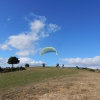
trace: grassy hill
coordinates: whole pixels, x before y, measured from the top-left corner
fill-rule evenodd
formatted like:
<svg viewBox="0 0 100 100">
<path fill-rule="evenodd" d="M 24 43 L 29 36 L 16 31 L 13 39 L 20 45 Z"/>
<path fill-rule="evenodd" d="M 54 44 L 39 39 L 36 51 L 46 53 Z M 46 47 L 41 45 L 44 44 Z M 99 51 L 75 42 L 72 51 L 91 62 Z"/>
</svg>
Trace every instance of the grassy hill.
<svg viewBox="0 0 100 100">
<path fill-rule="evenodd" d="M 98 70 L 98 72 L 94 72 L 82 69 L 70 68 L 58 68 L 48 67 L 44 68 L 40 67 L 35 67 L 31 68 L 27 68 L 27 70 L 13 72 L 5 73 L 0 73 L 0 91 L 1 97 L 0 95 L 0 100 L 24 100 L 23 98 L 27 98 L 26 100 L 43 100 L 41 99 L 34 99 L 39 97 L 37 96 L 40 96 L 46 93 L 56 93 L 54 92 L 59 93 L 56 91 L 63 91 L 58 89 L 62 88 L 64 93 L 68 92 L 69 93 L 68 91 L 74 91 L 77 95 L 77 91 L 79 92 L 80 88 L 82 90 L 82 94 L 85 90 L 87 96 L 88 91 L 87 93 L 88 89 L 89 91 L 93 88 L 96 89 L 96 85 L 98 85 L 100 81 L 99 80 L 100 74 Z M 90 99 L 77 99 L 79 97 L 76 97 L 77 100 L 92 100 L 92 98 Z M 69 100 L 76 100 L 75 99 L 67 99 Z M 98 87 L 97 91 L 100 87 Z M 31 95 L 32 97 L 28 96 Z M 24 96 L 28 95 L 27 96 L 27 97 Z M 45 100 L 47 99 L 42 99 Z M 71 88 L 72 90 L 70 90 Z M 66 89 L 67 91 L 65 91 Z M 54 98 L 53 100 L 55 100 Z M 96 82 L 98 83 L 95 83 Z M 88 88 L 89 86 L 89 89 Z M 30 99 L 31 98 L 33 99 Z"/>
<path fill-rule="evenodd" d="M 40 82 L 46 79 L 51 78 L 59 78 L 65 75 L 74 75 L 78 73 L 79 71 L 76 69 L 68 68 L 70 69 L 64 68 L 53 68 L 49 67 L 48 69 L 48 67 L 44 68 L 40 67 L 36 67 L 32 68 L 27 68 L 27 70 L 21 71 L 12 72 L 6 73 L 1 73 L 0 76 L 0 90 L 2 89 L 6 89 L 18 86 L 22 86 L 30 84 L 34 83 L 32 84 L 35 84 L 36 82 Z"/>
</svg>

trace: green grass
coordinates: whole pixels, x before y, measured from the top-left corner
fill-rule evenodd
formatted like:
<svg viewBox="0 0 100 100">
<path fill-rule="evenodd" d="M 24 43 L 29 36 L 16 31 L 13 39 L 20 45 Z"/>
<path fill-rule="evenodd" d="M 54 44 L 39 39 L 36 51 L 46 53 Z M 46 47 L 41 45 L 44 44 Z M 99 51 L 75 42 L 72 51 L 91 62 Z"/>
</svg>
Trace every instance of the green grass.
<svg viewBox="0 0 100 100">
<path fill-rule="evenodd" d="M 74 75 L 78 73 L 79 71 L 78 69 L 70 68 L 52 68 L 54 67 L 50 68 L 51 67 L 47 68 L 43 68 L 37 67 L 38 68 L 34 67 L 36 68 L 29 68 L 29 70 L 20 71 L 5 73 L 0 73 L 0 90 L 7 89 L 20 86 L 24 86 L 30 84 L 34 84 L 38 82 L 40 82 L 47 79 L 52 78 L 56 78 L 54 77 L 59 78 L 60 78 L 64 76 Z"/>
</svg>

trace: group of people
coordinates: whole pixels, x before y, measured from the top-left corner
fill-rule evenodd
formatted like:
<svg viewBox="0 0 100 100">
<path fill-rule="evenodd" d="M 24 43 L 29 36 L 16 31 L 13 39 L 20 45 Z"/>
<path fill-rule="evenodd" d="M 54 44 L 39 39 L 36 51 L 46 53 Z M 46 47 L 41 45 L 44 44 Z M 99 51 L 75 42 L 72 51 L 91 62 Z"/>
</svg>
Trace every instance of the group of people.
<svg viewBox="0 0 100 100">
<path fill-rule="evenodd" d="M 60 67 L 58 63 L 56 66 L 56 67 Z M 62 68 L 64 68 L 64 64 L 62 64 Z"/>
</svg>

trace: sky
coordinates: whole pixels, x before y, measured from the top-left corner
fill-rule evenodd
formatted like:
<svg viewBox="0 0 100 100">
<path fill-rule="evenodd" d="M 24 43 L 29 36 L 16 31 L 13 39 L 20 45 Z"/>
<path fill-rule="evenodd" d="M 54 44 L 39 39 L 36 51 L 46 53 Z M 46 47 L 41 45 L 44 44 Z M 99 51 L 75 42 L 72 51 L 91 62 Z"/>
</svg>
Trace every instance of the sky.
<svg viewBox="0 0 100 100">
<path fill-rule="evenodd" d="M 26 62 L 27 63 L 28 63 L 32 66 L 37 66 L 43 64 L 41 63 L 46 63 L 47 66 L 55 66 L 58 62 L 61 66 L 63 64 L 67 67 L 73 67 L 77 66 L 82 67 L 100 68 L 100 15 L 100 0 L 0 0 L 0 53 L 0 66 L 5 67 L 11 66 L 12 65 L 7 64 L 9 57 L 14 56 L 18 57 L 20 61 L 20 63 L 15 65 L 16 66 L 24 66 Z M 42 56 L 40 56 L 41 49 L 49 46 L 54 47 L 58 52 L 58 57 L 54 52 L 45 54 Z"/>
</svg>

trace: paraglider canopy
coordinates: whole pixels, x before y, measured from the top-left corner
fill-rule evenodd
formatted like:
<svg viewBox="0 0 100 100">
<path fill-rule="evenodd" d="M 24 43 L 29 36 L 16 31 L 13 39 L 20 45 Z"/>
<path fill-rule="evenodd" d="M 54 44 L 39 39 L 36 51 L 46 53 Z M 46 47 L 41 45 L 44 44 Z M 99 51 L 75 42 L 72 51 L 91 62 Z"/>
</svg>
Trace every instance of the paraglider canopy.
<svg viewBox="0 0 100 100">
<path fill-rule="evenodd" d="M 55 52 L 57 56 L 58 54 L 58 53 L 56 49 L 52 47 L 46 47 L 42 49 L 40 53 L 40 57 L 41 56 L 46 53 Z"/>
</svg>

